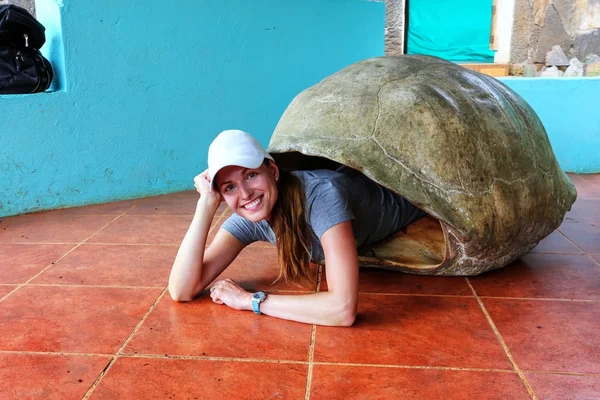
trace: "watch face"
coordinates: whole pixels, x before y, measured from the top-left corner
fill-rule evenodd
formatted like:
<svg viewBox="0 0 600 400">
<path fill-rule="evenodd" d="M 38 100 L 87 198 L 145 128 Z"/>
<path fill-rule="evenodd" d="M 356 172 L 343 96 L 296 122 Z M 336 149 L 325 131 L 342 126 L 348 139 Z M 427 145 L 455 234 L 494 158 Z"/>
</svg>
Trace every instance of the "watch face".
<svg viewBox="0 0 600 400">
<path fill-rule="evenodd" d="M 252 297 L 254 300 L 258 300 L 258 301 L 262 300 L 266 297 L 265 293 L 261 292 L 255 292 L 257 293 L 253 293 Z"/>
</svg>

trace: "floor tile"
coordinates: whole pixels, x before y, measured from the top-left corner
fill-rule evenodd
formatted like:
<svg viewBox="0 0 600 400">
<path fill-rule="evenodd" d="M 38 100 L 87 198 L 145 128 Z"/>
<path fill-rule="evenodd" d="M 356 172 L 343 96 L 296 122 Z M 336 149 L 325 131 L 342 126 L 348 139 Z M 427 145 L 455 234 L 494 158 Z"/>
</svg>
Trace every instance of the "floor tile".
<svg viewBox="0 0 600 400">
<path fill-rule="evenodd" d="M 314 365 L 310 400 L 326 399 L 331 400 L 371 399 L 408 400 L 452 399 L 503 400 L 507 399 L 516 400 L 522 399 L 526 400 L 531 399 L 524 385 L 516 373 L 463 371 L 449 370 L 415 369 L 327 365 Z"/>
<path fill-rule="evenodd" d="M 476 300 L 471 298 L 462 298 L 419 296 L 360 295 L 357 321 L 352 328 L 317 327 L 316 332 L 314 361 L 419 366 L 429 366 L 510 369 L 511 365 Z"/>
<path fill-rule="evenodd" d="M 550 298 L 596 300 L 600 300 L 600 268 L 585 255 L 539 254 L 530 253 L 506 267 L 477 276 L 469 279 L 479 296 L 530 298 Z"/>
<path fill-rule="evenodd" d="M 116 352 L 161 292 L 159 289 L 138 289 L 24 286 L 0 303 L 0 350 L 97 353 L 107 354 Z"/>
<path fill-rule="evenodd" d="M 33 284 L 66 284 L 89 285 L 140 286 L 148 286 L 163 287 L 167 284 L 170 271 L 178 249 L 174 246 L 165 246 L 155 245 L 149 246 L 127 245 L 90 245 L 84 244 L 66 256 L 31 282 Z"/>
<path fill-rule="evenodd" d="M 593 400 L 600 399 L 600 377 L 550 374 L 543 374 L 527 373 L 526 377 L 537 396 L 541 400 Z"/>
<path fill-rule="evenodd" d="M 600 264 L 600 254 L 590 254 L 590 256 Z"/>
<path fill-rule="evenodd" d="M 591 182 L 587 179 L 583 179 L 580 175 L 570 176 L 570 177 L 576 188 L 577 192 L 577 199 L 600 199 L 600 186 L 597 185 Z M 595 178 L 591 178 L 592 180 Z"/>
<path fill-rule="evenodd" d="M 561 301 L 527 300 L 510 300 L 483 298 L 483 302 L 519 367 L 524 370 L 586 373 L 600 373 L 600 335 L 598 335 L 598 322 L 600 318 L 600 303 L 592 303 Z"/>
<path fill-rule="evenodd" d="M 192 216 L 134 216 L 124 215 L 109 226 L 90 239 L 89 243 L 141 244 L 166 244 L 179 245 L 181 242 L 192 220 Z"/>
<path fill-rule="evenodd" d="M 4 297 L 6 295 L 19 286 L 15 285 L 0 285 L 0 298 Z"/>
<path fill-rule="evenodd" d="M 538 243 L 538 245 L 530 252 L 537 253 L 559 253 L 578 254 L 582 254 L 582 251 L 579 249 L 571 242 L 557 230 L 548 236 Z"/>
<path fill-rule="evenodd" d="M 291 282 L 286 282 L 282 279 L 273 285 L 279 274 L 279 262 L 276 248 L 268 244 L 254 244 L 247 247 L 240 253 L 236 259 L 216 280 L 220 280 L 230 278 L 239 284 L 247 290 L 254 291 L 260 290 L 265 291 L 283 290 L 290 291 L 315 291 L 317 279 L 318 267 L 311 263 L 311 269 L 313 280 L 313 285 L 308 287 L 295 285 Z"/>
<path fill-rule="evenodd" d="M 68 208 L 54 210 L 41 213 L 43 215 L 58 215 L 62 216 L 83 215 L 111 215 L 116 216 L 125 212 L 137 203 L 138 200 L 127 200 L 91 205 Z"/>
<path fill-rule="evenodd" d="M 592 184 L 600 187 L 600 173 L 595 173 L 597 174 L 582 174 L 578 175 L 578 177 Z"/>
<path fill-rule="evenodd" d="M 30 244 L 22 244 L 0 243 L 0 283 L 9 284 L 24 283 L 42 270 L 47 267 L 68 251 L 75 245 Z"/>
<path fill-rule="evenodd" d="M 311 326 L 306 324 L 283 320 L 266 316 L 260 316 L 248 311 L 236 311 L 226 306 L 213 303 L 208 294 L 203 294 L 193 302 L 177 303 L 165 295 L 123 351 L 129 354 L 157 354 L 269 359 L 307 361 Z"/>
<path fill-rule="evenodd" d="M 472 292 L 467 283 L 464 277 L 449 277 L 427 276 L 416 275 L 399 272 L 373 268 L 360 268 L 359 273 L 359 293 L 383 293 L 406 294 L 449 295 L 453 295 L 472 296 Z M 325 270 L 324 267 L 321 283 L 321 291 L 325 291 L 328 289 Z"/>
<path fill-rule="evenodd" d="M 294 364 L 227 362 L 200 360 L 130 358 L 119 357 L 92 394 L 91 399 L 238 399 L 303 399 L 306 385 L 307 366 Z"/>
<path fill-rule="evenodd" d="M 92 357 L 80 356 L 11 354 L 0 354 L 0 398 L 25 400 L 29 399 L 60 400 L 79 399 L 83 398 L 89 388 L 111 359 L 107 356 Z"/>
<path fill-rule="evenodd" d="M 600 222 L 565 222 L 560 226 L 559 230 L 587 253 L 600 253 Z"/>
<path fill-rule="evenodd" d="M 194 191 L 187 191 L 158 196 L 150 197 L 139 199 L 135 207 L 128 212 L 128 215 L 194 215 L 199 196 L 198 192 Z"/>
<path fill-rule="evenodd" d="M 28 214 L 22 216 L 3 218 L 0 219 L 0 243 L 13 242 L 30 242 L 34 243 L 38 242 L 49 243 L 79 243 L 90 236 L 116 217 L 108 215 L 75 215 L 67 217 L 59 214 L 45 215 Z"/>
<path fill-rule="evenodd" d="M 600 200 L 584 200 L 578 199 L 573 205 L 571 209 L 565 216 L 564 222 L 600 222 Z"/>
</svg>

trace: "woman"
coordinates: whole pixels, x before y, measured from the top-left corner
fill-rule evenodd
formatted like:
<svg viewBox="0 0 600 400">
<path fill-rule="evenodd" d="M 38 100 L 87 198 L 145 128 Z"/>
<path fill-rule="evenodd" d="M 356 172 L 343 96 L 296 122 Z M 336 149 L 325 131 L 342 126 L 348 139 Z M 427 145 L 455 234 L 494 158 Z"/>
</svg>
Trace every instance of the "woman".
<svg viewBox="0 0 600 400">
<path fill-rule="evenodd" d="M 215 303 L 224 304 L 238 310 L 252 310 L 256 313 L 312 324 L 340 326 L 351 326 L 356 317 L 358 294 L 358 263 L 357 246 L 382 240 L 425 214 L 400 196 L 376 184 L 357 172 L 345 167 L 337 171 L 324 170 L 287 172 L 279 169 L 273 159 L 252 136 L 240 130 L 227 130 L 218 135 L 209 148 L 208 169 L 195 178 L 195 186 L 200 195 L 193 220 L 184 238 L 175 260 L 169 280 L 169 292 L 174 301 L 190 301 L 204 289 L 226 269 L 245 246 L 255 241 L 269 241 L 277 246 L 280 265 L 280 277 L 301 283 L 310 280 L 309 261 L 325 260 L 328 291 L 301 295 L 282 295 L 247 292 L 231 280 L 220 280 L 210 287 L 210 296 Z M 223 225 L 208 248 L 205 247 L 211 222 L 218 207 L 223 199 L 234 213 Z"/>
</svg>

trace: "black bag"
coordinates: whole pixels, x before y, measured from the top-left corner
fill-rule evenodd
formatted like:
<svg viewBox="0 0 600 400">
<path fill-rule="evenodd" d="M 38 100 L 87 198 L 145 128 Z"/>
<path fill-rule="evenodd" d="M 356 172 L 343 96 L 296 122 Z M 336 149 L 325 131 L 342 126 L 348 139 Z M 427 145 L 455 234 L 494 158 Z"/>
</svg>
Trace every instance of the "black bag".
<svg viewBox="0 0 600 400">
<path fill-rule="evenodd" d="M 0 94 L 17 94 L 41 92 L 47 90 L 53 80 L 53 71 L 50 63 L 39 51 L 45 42 L 45 29 L 26 9 L 13 5 L 0 5 Z"/>
</svg>

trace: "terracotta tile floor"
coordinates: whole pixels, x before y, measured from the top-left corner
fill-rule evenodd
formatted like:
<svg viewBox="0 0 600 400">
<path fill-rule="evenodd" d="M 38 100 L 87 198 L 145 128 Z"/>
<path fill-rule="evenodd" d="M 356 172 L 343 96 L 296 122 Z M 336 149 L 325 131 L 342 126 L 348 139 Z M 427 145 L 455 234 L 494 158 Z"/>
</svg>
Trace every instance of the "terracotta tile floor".
<svg viewBox="0 0 600 400">
<path fill-rule="evenodd" d="M 472 278 L 428 277 L 374 270 L 361 270 L 359 316 L 353 328 L 318 327 L 237 311 L 212 303 L 205 293 L 191 303 L 172 303 L 165 290 L 171 264 L 192 216 L 197 196 L 191 192 L 0 219 L 0 399 L 9 399 L 310 399 L 600 399 L 600 175 L 570 175 L 578 189 L 579 198 L 559 229 L 542 241 L 531 253 L 503 269 Z M 314 286 L 305 288 L 283 283 L 271 284 L 278 274 L 275 249 L 263 244 L 250 246 L 223 275 L 237 280 L 246 288 L 285 293 L 306 293 L 326 289 L 323 271 L 314 267 Z M 229 213 L 221 207 L 214 222 L 211 237 Z"/>
</svg>

